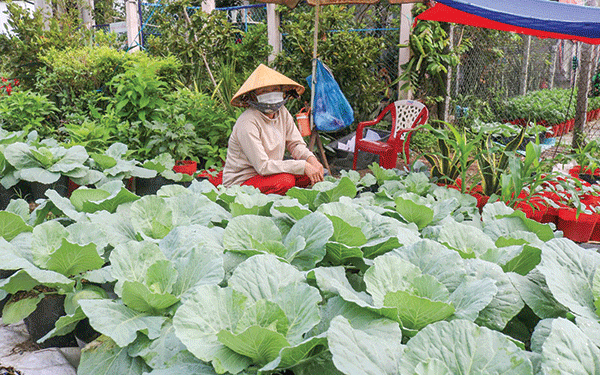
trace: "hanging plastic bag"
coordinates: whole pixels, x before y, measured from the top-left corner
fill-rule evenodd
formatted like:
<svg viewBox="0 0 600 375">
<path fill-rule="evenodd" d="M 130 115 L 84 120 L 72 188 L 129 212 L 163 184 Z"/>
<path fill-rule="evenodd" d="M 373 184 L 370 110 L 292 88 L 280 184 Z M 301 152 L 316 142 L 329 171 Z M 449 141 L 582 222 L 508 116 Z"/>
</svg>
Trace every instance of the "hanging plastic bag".
<svg viewBox="0 0 600 375">
<path fill-rule="evenodd" d="M 315 126 L 318 131 L 337 131 L 351 125 L 354 120 L 353 110 L 348 101 L 342 92 L 331 71 L 327 66 L 317 59 L 316 64 L 316 78 L 314 100 L 312 111 Z M 312 85 L 312 74 L 306 78 L 310 88 Z"/>
</svg>

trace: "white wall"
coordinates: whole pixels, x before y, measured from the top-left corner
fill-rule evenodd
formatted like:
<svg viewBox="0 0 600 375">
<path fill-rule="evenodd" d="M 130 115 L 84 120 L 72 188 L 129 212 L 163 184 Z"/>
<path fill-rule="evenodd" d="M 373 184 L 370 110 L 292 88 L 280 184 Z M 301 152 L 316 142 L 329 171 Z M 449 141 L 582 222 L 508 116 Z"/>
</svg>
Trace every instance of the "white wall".
<svg viewBox="0 0 600 375">
<path fill-rule="evenodd" d="M 6 34 L 6 30 L 5 25 L 7 26 L 8 16 L 6 4 L 5 2 L 0 1 L 0 33 Z M 15 1 L 15 4 L 22 5 L 20 6 L 25 7 L 33 11 L 34 7 L 34 5 L 33 4 L 22 1 Z"/>
</svg>

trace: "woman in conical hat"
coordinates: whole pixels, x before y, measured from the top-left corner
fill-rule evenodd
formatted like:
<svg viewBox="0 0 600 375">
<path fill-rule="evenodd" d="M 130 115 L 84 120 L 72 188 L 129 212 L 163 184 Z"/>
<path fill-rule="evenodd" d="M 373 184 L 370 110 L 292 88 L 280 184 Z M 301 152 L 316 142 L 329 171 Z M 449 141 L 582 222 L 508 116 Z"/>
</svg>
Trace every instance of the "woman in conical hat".
<svg viewBox="0 0 600 375">
<path fill-rule="evenodd" d="M 323 167 L 314 155 L 307 147 L 291 115 L 284 105 L 288 99 L 297 97 L 305 91 L 303 86 L 261 63 L 231 99 L 231 105 L 248 108 L 240 115 L 234 126 L 229 140 L 227 156 L 223 173 L 223 183 L 226 187 L 234 185 L 250 185 L 256 187 L 266 194 L 284 194 L 293 186 L 305 187 L 323 180 Z M 291 159 L 283 160 L 286 150 L 290 153 Z"/>
</svg>

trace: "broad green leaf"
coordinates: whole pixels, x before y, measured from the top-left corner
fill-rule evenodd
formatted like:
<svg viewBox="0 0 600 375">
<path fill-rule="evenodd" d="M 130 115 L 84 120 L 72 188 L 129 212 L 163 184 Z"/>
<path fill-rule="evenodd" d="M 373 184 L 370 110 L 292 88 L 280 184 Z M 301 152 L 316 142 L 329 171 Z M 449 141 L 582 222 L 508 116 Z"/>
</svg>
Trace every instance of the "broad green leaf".
<svg viewBox="0 0 600 375">
<path fill-rule="evenodd" d="M 451 250 L 439 243 L 428 239 L 424 239 L 412 245 L 402 247 L 393 251 L 393 254 L 396 254 L 403 258 L 408 260 L 419 268 L 424 274 L 428 274 L 433 276 L 445 285 L 450 292 L 454 291 L 463 281 L 467 272 L 465 268 L 464 261 L 456 251 Z"/>
<path fill-rule="evenodd" d="M 445 220 L 442 224 L 437 239 L 437 241 L 449 247 L 449 248 L 457 250 L 465 258 L 474 257 L 478 257 L 489 249 L 496 246 L 490 237 L 478 228 L 457 222 L 453 220 Z"/>
<path fill-rule="evenodd" d="M 141 312 L 153 313 L 167 308 L 178 302 L 179 298 L 167 292 L 158 292 L 151 290 L 151 287 L 136 281 L 125 281 L 122 288 L 122 299 L 124 304 L 131 309 Z"/>
<path fill-rule="evenodd" d="M 104 261 L 97 252 L 95 244 L 90 244 L 83 246 L 76 244 L 72 244 L 63 237 L 61 246 L 52 253 L 50 255 L 46 265 L 47 269 L 60 273 L 66 276 L 70 276 L 77 275 L 83 272 L 102 268 Z"/>
<path fill-rule="evenodd" d="M 25 221 L 29 220 L 30 214 L 30 208 L 29 204 L 26 200 L 18 198 L 20 199 L 14 199 L 10 201 L 5 210 L 5 211 L 16 214 L 22 218 L 24 222 Z"/>
<path fill-rule="evenodd" d="M 71 193 L 70 200 L 74 207 L 79 211 L 84 211 L 84 203 L 89 202 L 94 202 L 103 200 L 112 195 L 107 191 L 99 189 L 95 189 L 79 188 Z"/>
<path fill-rule="evenodd" d="M 600 373 L 600 349 L 574 324 L 568 320 L 563 318 L 559 318 L 548 321 L 549 330 L 541 346 L 541 369 L 543 374 L 596 374 Z M 538 340 L 538 331 L 537 327 L 531 340 Z"/>
<path fill-rule="evenodd" d="M 272 371 L 276 369 L 287 369 L 310 361 L 317 355 L 326 351 L 328 347 L 327 342 L 327 338 L 323 335 L 318 337 L 312 337 L 294 346 L 285 347 L 280 350 L 277 358 L 261 368 L 260 371 Z M 319 369 L 320 373 L 323 373 L 324 369 Z"/>
<path fill-rule="evenodd" d="M 352 288 L 346 277 L 344 268 L 340 266 L 338 267 L 320 267 L 311 271 L 315 278 L 320 291 L 326 295 L 339 295 L 344 300 L 348 302 L 352 302 L 362 307 L 369 307 L 373 306 L 373 301 L 371 296 L 364 292 L 358 292 Z"/>
<path fill-rule="evenodd" d="M 498 291 L 492 300 L 480 313 L 475 323 L 495 330 L 502 331 L 508 322 L 519 313 L 524 306 L 524 303 L 519 293 L 513 285 L 509 278 L 498 265 L 488 262 L 475 259 L 470 259 L 465 261 L 467 265 L 467 272 L 476 279 L 490 279 L 494 280 Z"/>
<path fill-rule="evenodd" d="M 427 326 L 408 342 L 402 356 L 399 373 L 404 374 L 414 374 L 420 364 L 434 360 L 439 361 L 445 365 L 440 374 L 461 374 L 465 375 L 486 374 L 500 374 L 533 375 L 533 367 L 526 352 L 515 345 L 509 337 L 500 333 L 464 320 L 456 320 L 449 322 L 438 322 Z"/>
<path fill-rule="evenodd" d="M 311 330 L 320 321 L 319 306 L 322 300 L 319 290 L 306 284 L 297 282 L 298 283 L 289 284 L 280 288 L 279 293 L 274 297 L 273 301 L 279 305 L 287 318 L 288 324 L 286 328 L 286 338 L 292 345 L 301 342 L 303 335 Z"/>
<path fill-rule="evenodd" d="M 38 303 L 44 298 L 44 294 L 38 294 L 31 297 L 17 300 L 9 300 L 4 307 L 2 311 L 2 322 L 5 324 L 14 324 L 19 322 L 36 310 Z"/>
<path fill-rule="evenodd" d="M 168 320 L 162 325 L 160 336 L 153 340 L 148 339 L 145 335 L 139 335 L 135 342 L 130 345 L 128 352 L 131 357 L 142 357 L 149 366 L 154 369 L 159 369 L 168 368 L 170 363 L 173 363 L 175 359 L 190 361 L 191 357 L 195 359 L 190 362 L 199 362 L 199 360 L 192 356 L 181 342 L 176 336 L 172 321 Z"/>
<path fill-rule="evenodd" d="M 215 285 L 201 285 L 195 288 L 195 292 L 177 309 L 173 321 L 177 336 L 190 352 L 200 359 L 210 363 L 224 346 L 218 341 L 217 334 L 222 330 L 235 330 L 237 322 L 244 313 L 247 297 L 231 288 L 221 288 Z"/>
<path fill-rule="evenodd" d="M 253 363 L 258 365 L 263 366 L 277 358 L 280 350 L 285 347 L 290 346 L 283 335 L 269 329 L 257 326 L 252 326 L 238 334 L 234 334 L 226 330 L 221 330 L 217 335 L 220 342 L 235 352 L 252 359 Z"/>
<path fill-rule="evenodd" d="M 374 264 L 365 273 L 364 279 L 366 286 L 367 292 L 373 297 L 373 301 L 376 306 L 383 306 L 385 297 L 389 292 L 393 292 L 401 290 L 411 290 L 414 279 L 422 274 L 420 269 L 409 262 L 396 256 L 389 255 L 379 257 L 374 260 Z"/>
<path fill-rule="evenodd" d="M 522 297 L 524 301 L 532 310 L 537 316 L 543 319 L 548 318 L 553 318 L 563 316 L 568 312 L 567 308 L 559 303 L 553 296 L 546 283 L 544 275 L 536 268 L 525 276 L 514 273 L 509 273 L 510 280 Z"/>
<path fill-rule="evenodd" d="M 256 326 L 266 328 L 280 333 L 285 336 L 287 333 L 289 322 L 282 308 L 276 303 L 265 300 L 259 300 L 252 304 L 248 305 L 237 323 L 236 329 L 231 333 L 235 334 L 239 334 L 251 326 Z"/>
<path fill-rule="evenodd" d="M 272 207 L 275 210 L 288 215 L 293 219 L 297 221 L 301 219 L 312 212 L 312 211 L 308 209 L 306 205 L 301 205 L 297 199 L 282 199 L 275 201 Z"/>
<path fill-rule="evenodd" d="M 401 344 L 402 336 L 398 323 L 387 319 L 374 320 L 366 327 L 359 329 L 354 328 L 347 319 L 341 316 L 337 316 L 332 321 L 327 334 L 330 350 L 333 355 L 333 361 L 336 367 L 345 374 L 373 374 L 387 374 L 394 375 L 399 374 L 398 370 L 404 346 Z"/>
<path fill-rule="evenodd" d="M 513 272 L 517 273 L 521 275 L 525 275 L 533 269 L 540 263 L 541 259 L 541 249 L 531 246 L 525 245 L 519 255 L 512 259 L 501 267 L 506 272 Z"/>
<path fill-rule="evenodd" d="M 132 241 L 118 246 L 111 252 L 109 259 L 112 267 L 112 273 L 115 278 L 119 280 L 115 288 L 115 292 L 120 293 L 120 286 L 126 281 L 138 281 L 145 284 L 148 269 L 154 264 L 159 261 L 165 260 L 165 256 L 156 244 L 148 242 L 136 242 Z"/>
<path fill-rule="evenodd" d="M 454 317 L 460 319 L 475 321 L 481 311 L 491 302 L 498 291 L 494 281 L 489 278 L 478 280 L 466 280 L 456 288 L 453 293 L 449 296 L 449 300 L 453 305 L 455 309 Z"/>
<path fill-rule="evenodd" d="M 329 241 L 326 245 L 326 255 L 325 260 L 329 262 L 335 266 L 344 264 L 348 261 L 356 258 L 361 259 L 364 255 L 359 247 L 349 246 L 345 244 L 333 241 Z"/>
<path fill-rule="evenodd" d="M 596 308 L 594 304 L 594 296 L 592 290 L 592 283 L 594 275 L 600 267 L 600 254 L 580 247 L 570 240 L 563 238 L 557 238 L 545 243 L 542 249 L 542 259 L 537 269 L 544 275 L 549 289 L 556 300 L 576 314 L 597 321 Z"/>
<path fill-rule="evenodd" d="M 90 244 L 95 244 L 97 253 L 102 256 L 105 252 L 106 248 L 108 245 L 108 239 L 105 233 L 90 222 L 77 222 L 66 227 L 69 234 L 67 239 L 69 242 L 83 246 Z"/>
<path fill-rule="evenodd" d="M 5 211 L 0 211 L 0 236 L 4 238 L 5 240 L 10 241 L 16 237 L 19 233 L 26 232 L 32 232 L 33 228 L 26 224 L 22 217 L 14 213 Z"/>
<path fill-rule="evenodd" d="M 511 218 L 516 218 L 520 219 L 522 224 L 525 229 L 531 232 L 536 234 L 539 239 L 545 242 L 550 240 L 555 237 L 552 229 L 549 225 L 540 223 L 534 220 L 527 218 L 523 212 L 519 211 L 515 211 L 508 215 L 497 217 L 498 218 L 504 218 L 502 217 Z"/>
<path fill-rule="evenodd" d="M 258 195 L 238 194 L 235 198 L 235 200 L 229 204 L 231 215 L 234 217 L 242 215 L 249 215 L 270 216 L 270 210 L 273 203 L 273 199 L 266 195 Z"/>
<path fill-rule="evenodd" d="M 170 358 L 169 362 L 159 368 L 155 368 L 151 371 L 147 373 L 143 375 L 162 375 L 185 374 L 212 375 L 218 375 L 211 365 L 201 361 L 197 358 L 187 351 L 182 351 L 171 357 Z"/>
<path fill-rule="evenodd" d="M 51 254 L 62 245 L 63 239 L 68 236 L 68 230 L 57 221 L 48 221 L 36 226 L 33 230 L 33 234 L 31 246 L 32 250 L 34 264 L 42 268 L 46 268 L 46 266 Z"/>
<path fill-rule="evenodd" d="M 271 219 L 262 216 L 252 215 L 244 215 L 233 218 L 226 227 L 223 236 L 223 245 L 226 250 L 256 250 L 259 245 L 267 241 L 281 241 L 281 234 L 279 230 Z"/>
<path fill-rule="evenodd" d="M 363 233 L 359 227 L 353 226 L 349 224 L 343 219 L 336 216 L 327 216 L 331 221 L 333 225 L 334 232 L 331 238 L 331 242 L 336 242 L 344 244 L 350 247 L 358 247 L 365 244 L 367 241 L 366 237 Z"/>
<path fill-rule="evenodd" d="M 360 227 L 364 224 L 365 220 L 364 216 L 359 212 L 359 207 L 353 205 L 348 202 L 334 202 L 330 203 L 324 204 L 318 208 L 318 212 L 324 213 L 327 217 L 336 217 L 341 219 L 349 225 L 355 227 Z"/>
<path fill-rule="evenodd" d="M 290 284 L 304 282 L 305 279 L 301 272 L 294 267 L 277 259 L 272 255 L 255 255 L 242 263 L 236 268 L 228 283 L 230 287 L 243 294 L 253 301 L 264 299 L 272 301 L 279 292 L 282 287 Z"/>
<path fill-rule="evenodd" d="M 420 230 L 432 222 L 434 214 L 433 210 L 427 206 L 416 203 L 410 200 L 399 197 L 395 199 L 396 207 L 396 211 L 405 219 L 409 222 L 415 223 Z"/>
<path fill-rule="evenodd" d="M 315 184 L 312 189 L 319 191 L 314 201 L 315 207 L 325 203 L 336 202 L 342 197 L 347 197 L 354 198 L 357 193 L 357 189 L 355 184 L 347 177 L 342 177 L 333 184 L 333 187 L 328 187 L 327 182 L 323 182 Z"/>
<path fill-rule="evenodd" d="M 119 347 L 125 347 L 135 341 L 138 331 L 144 333 L 151 339 L 157 338 L 160 334 L 161 326 L 167 317 L 153 316 L 143 313 L 137 312 L 117 302 L 109 300 L 88 299 L 86 300 L 80 300 L 79 303 L 85 315 L 89 318 L 90 324 L 95 330 L 111 338 Z"/>
<path fill-rule="evenodd" d="M 173 228 L 173 213 L 166 203 L 164 199 L 154 195 L 148 195 L 132 203 L 131 210 L 132 214 L 131 221 L 135 229 L 140 233 L 154 239 L 163 239 Z"/>
<path fill-rule="evenodd" d="M 319 193 L 319 191 L 311 189 L 306 189 L 295 187 L 293 187 L 287 191 L 286 195 L 293 198 L 296 198 L 301 205 L 307 205 L 311 211 L 315 211 L 316 207 L 314 203 Z"/>
<path fill-rule="evenodd" d="M 304 246 L 296 251 L 288 253 L 285 257 L 291 264 L 302 270 L 306 270 L 314 268 L 315 264 L 324 258 L 326 251 L 325 246 L 330 237 L 333 235 L 333 226 L 328 218 L 320 213 L 316 212 L 308 215 L 296 222 L 287 235 L 283 243 L 289 250 L 291 242 L 300 237 L 304 239 Z"/>
<path fill-rule="evenodd" d="M 173 222 L 175 227 L 194 225 L 201 225 L 211 227 L 215 223 L 228 222 L 231 218 L 231 214 L 222 207 L 212 201 L 207 197 L 203 195 L 193 194 L 187 194 L 168 198 L 167 202 L 173 213 Z M 173 185 L 183 189 L 180 185 Z"/>
<path fill-rule="evenodd" d="M 38 182 L 45 185 L 51 184 L 56 182 L 62 175 L 58 172 L 51 172 L 45 169 L 37 167 L 23 169 L 19 171 L 19 175 L 20 179 L 27 181 L 34 182 Z"/>
<path fill-rule="evenodd" d="M 224 279 L 222 234 L 223 230 L 219 228 L 209 228 L 198 225 L 176 227 L 164 238 L 159 243 L 159 247 L 162 252 L 172 263 L 177 271 L 177 279 L 173 287 L 172 293 L 177 296 L 183 296 L 196 285 L 205 284 L 218 284 Z"/>
<path fill-rule="evenodd" d="M 0 281 L 0 288 L 12 294 L 22 290 L 29 290 L 38 285 L 44 285 L 51 288 L 61 288 L 68 290 L 72 288 L 75 282 L 75 281 L 66 277 L 59 273 L 53 271 L 40 269 L 33 265 L 29 264 L 24 264 L 25 268 L 18 271 L 8 278 Z"/>
<path fill-rule="evenodd" d="M 413 330 L 419 330 L 432 323 L 443 320 L 451 316 L 455 311 L 454 306 L 450 303 L 439 301 L 434 301 L 428 298 L 414 295 L 404 291 L 388 292 L 384 299 L 384 305 L 390 307 L 396 307 L 398 314 L 398 318 L 403 327 Z"/>
<path fill-rule="evenodd" d="M 115 374 L 124 375 L 141 375 L 150 370 L 141 357 L 132 357 L 128 355 L 128 349 L 125 347 L 120 347 L 108 337 L 102 336 L 86 347 L 82 350 L 81 359 L 77 370 L 79 374 L 94 375 L 111 375 Z"/>
</svg>

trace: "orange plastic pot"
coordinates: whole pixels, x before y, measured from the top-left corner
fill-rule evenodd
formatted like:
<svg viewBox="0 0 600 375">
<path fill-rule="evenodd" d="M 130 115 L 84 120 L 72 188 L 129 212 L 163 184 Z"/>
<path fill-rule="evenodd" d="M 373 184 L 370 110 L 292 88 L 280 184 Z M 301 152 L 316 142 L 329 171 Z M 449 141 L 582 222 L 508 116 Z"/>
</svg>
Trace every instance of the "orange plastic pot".
<svg viewBox="0 0 600 375">
<path fill-rule="evenodd" d="M 173 168 L 174 171 L 180 173 L 188 174 L 189 175 L 193 175 L 197 170 L 197 163 L 196 161 L 188 160 L 179 160 Z"/>
<path fill-rule="evenodd" d="M 599 214 L 590 214 L 580 213 L 578 217 L 576 215 L 577 212 L 575 208 L 561 208 L 558 214 L 557 229 L 563 231 L 564 236 L 576 242 L 588 242 L 590 239 L 599 217 Z"/>
</svg>

